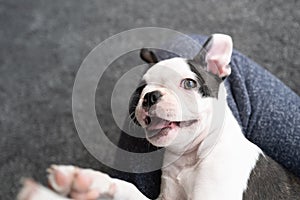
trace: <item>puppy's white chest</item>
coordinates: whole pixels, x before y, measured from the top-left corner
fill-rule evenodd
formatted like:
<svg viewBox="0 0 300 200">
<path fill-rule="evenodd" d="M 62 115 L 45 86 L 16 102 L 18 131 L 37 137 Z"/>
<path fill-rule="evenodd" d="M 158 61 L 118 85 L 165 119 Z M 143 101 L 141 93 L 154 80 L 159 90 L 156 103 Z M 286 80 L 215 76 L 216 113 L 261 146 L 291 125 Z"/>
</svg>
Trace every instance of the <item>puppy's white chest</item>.
<svg viewBox="0 0 300 200">
<path fill-rule="evenodd" d="M 180 199 L 180 200 L 184 199 L 189 200 L 187 199 L 192 199 L 192 195 L 196 192 L 194 190 L 198 188 L 194 185 L 197 181 L 199 169 L 200 162 L 197 158 L 196 152 L 192 152 L 183 156 L 177 160 L 171 165 L 164 169 L 163 168 L 162 183 L 163 183 L 162 187 L 165 199 L 170 199 L 175 200 Z M 172 196 L 174 193 L 176 190 L 176 196 Z M 169 156 L 171 155 L 166 155 Z"/>
<path fill-rule="evenodd" d="M 196 180 L 198 169 L 199 162 L 195 165 L 190 167 L 185 168 L 177 175 L 176 179 L 178 183 L 183 189 L 186 195 L 187 199 L 191 199 L 194 192 Z"/>
<path fill-rule="evenodd" d="M 195 174 L 197 171 L 194 167 L 190 167 L 184 168 L 178 171 L 178 168 L 170 167 L 170 171 L 165 171 L 163 172 L 162 181 L 162 188 L 163 190 L 161 199 L 171 200 L 180 200 L 184 199 L 188 200 L 192 199 L 192 195 L 194 192 L 193 190 L 195 189 L 194 185 L 195 181 Z"/>
</svg>

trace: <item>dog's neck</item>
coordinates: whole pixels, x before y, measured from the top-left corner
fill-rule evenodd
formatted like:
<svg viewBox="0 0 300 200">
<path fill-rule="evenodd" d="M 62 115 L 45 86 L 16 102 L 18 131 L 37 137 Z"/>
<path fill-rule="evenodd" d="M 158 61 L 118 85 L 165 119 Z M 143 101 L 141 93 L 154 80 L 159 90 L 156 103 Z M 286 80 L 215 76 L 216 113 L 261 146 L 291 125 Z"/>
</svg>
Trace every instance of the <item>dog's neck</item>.
<svg viewBox="0 0 300 200">
<path fill-rule="evenodd" d="M 247 183 L 251 172 L 255 165 L 260 154 L 262 153 L 260 149 L 245 138 L 238 123 L 234 117 L 231 111 L 227 106 L 225 115 L 224 124 L 219 130 L 215 129 L 202 141 L 192 149 L 184 153 L 180 156 L 174 152 L 166 150 L 164 161 L 169 163 L 176 155 L 178 159 L 171 164 L 162 169 L 164 179 L 172 179 L 175 183 L 184 188 L 186 199 L 190 199 L 190 196 L 193 192 L 194 185 L 200 185 L 205 186 L 198 189 L 203 195 L 203 199 L 209 199 L 214 196 L 214 199 L 241 199 L 243 194 L 247 187 Z M 218 138 L 213 134 L 218 134 Z M 219 187 L 215 187 L 217 183 Z M 209 140 L 216 140 L 213 142 Z M 213 191 L 211 192 L 205 193 L 208 191 Z"/>
<path fill-rule="evenodd" d="M 240 150 L 254 149 L 257 151 L 257 147 L 248 141 L 244 136 L 239 125 L 228 106 L 226 106 L 225 110 L 225 114 L 224 121 L 222 126 L 217 125 L 216 127 L 210 127 L 208 134 L 199 134 L 199 137 L 194 140 L 190 146 L 184 153 L 171 150 L 167 148 L 165 152 L 164 162 L 168 162 L 176 157 L 177 157 L 176 161 L 171 164 L 175 166 L 180 169 L 189 166 L 197 165 L 208 156 L 209 156 L 211 152 L 222 151 L 222 148 L 228 148 L 224 146 L 228 146 L 235 149 L 233 146 L 238 145 Z M 206 135 L 205 139 L 202 135 Z"/>
</svg>

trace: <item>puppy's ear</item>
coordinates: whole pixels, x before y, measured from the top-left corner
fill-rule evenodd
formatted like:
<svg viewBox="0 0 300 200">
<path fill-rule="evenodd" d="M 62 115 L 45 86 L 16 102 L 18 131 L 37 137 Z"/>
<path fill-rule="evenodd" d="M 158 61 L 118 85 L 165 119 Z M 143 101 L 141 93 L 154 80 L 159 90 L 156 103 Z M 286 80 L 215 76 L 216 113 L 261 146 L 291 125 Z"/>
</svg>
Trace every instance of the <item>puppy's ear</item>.
<svg viewBox="0 0 300 200">
<path fill-rule="evenodd" d="M 149 49 L 145 48 L 142 48 L 140 52 L 140 55 L 141 59 L 150 64 L 153 63 L 157 63 L 158 61 L 158 59 L 154 52 Z"/>
<path fill-rule="evenodd" d="M 200 51 L 193 59 L 196 62 L 202 65 L 202 66 L 206 66 L 207 71 L 219 76 L 221 78 L 223 78 L 231 74 L 231 69 L 229 65 L 232 53 L 233 45 L 231 37 L 227 35 L 221 34 L 213 34 L 213 35 L 209 37 L 207 41 L 204 43 L 203 47 Z"/>
</svg>

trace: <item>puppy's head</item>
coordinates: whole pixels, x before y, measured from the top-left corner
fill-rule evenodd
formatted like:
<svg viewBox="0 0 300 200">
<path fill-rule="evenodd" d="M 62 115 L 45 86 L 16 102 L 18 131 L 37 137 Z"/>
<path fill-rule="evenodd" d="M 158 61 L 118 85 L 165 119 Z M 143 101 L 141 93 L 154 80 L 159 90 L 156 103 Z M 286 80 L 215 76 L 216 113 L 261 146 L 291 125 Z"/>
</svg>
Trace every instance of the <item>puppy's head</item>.
<svg viewBox="0 0 300 200">
<path fill-rule="evenodd" d="M 130 112 L 133 119 L 146 130 L 146 139 L 155 146 L 164 147 L 169 147 L 184 148 L 196 141 L 200 141 L 205 137 L 205 133 L 210 127 L 212 112 L 212 99 L 217 99 L 219 88 L 224 78 L 229 75 L 231 70 L 229 66 L 232 50 L 232 41 L 230 37 L 222 34 L 214 34 L 205 43 L 199 53 L 192 60 L 178 57 L 160 61 L 156 55 L 152 51 L 145 49 L 141 49 L 141 58 L 152 65 L 144 75 L 140 85 L 132 96 L 130 107 Z"/>
</svg>

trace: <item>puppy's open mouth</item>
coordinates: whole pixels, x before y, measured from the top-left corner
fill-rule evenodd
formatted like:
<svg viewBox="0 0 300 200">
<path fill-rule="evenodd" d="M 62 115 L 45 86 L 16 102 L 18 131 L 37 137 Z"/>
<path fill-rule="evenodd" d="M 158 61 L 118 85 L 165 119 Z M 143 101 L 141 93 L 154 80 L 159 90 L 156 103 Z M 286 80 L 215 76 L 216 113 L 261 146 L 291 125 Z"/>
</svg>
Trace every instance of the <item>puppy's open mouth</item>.
<svg viewBox="0 0 300 200">
<path fill-rule="evenodd" d="M 194 119 L 196 120 L 178 121 L 171 121 L 167 120 L 157 117 L 151 117 L 147 116 L 145 119 L 145 122 L 147 125 L 146 129 L 148 136 L 150 139 L 158 135 L 165 136 L 163 135 L 167 135 L 170 130 L 173 130 L 179 128 L 187 127 L 197 122 L 198 120 Z"/>
</svg>

